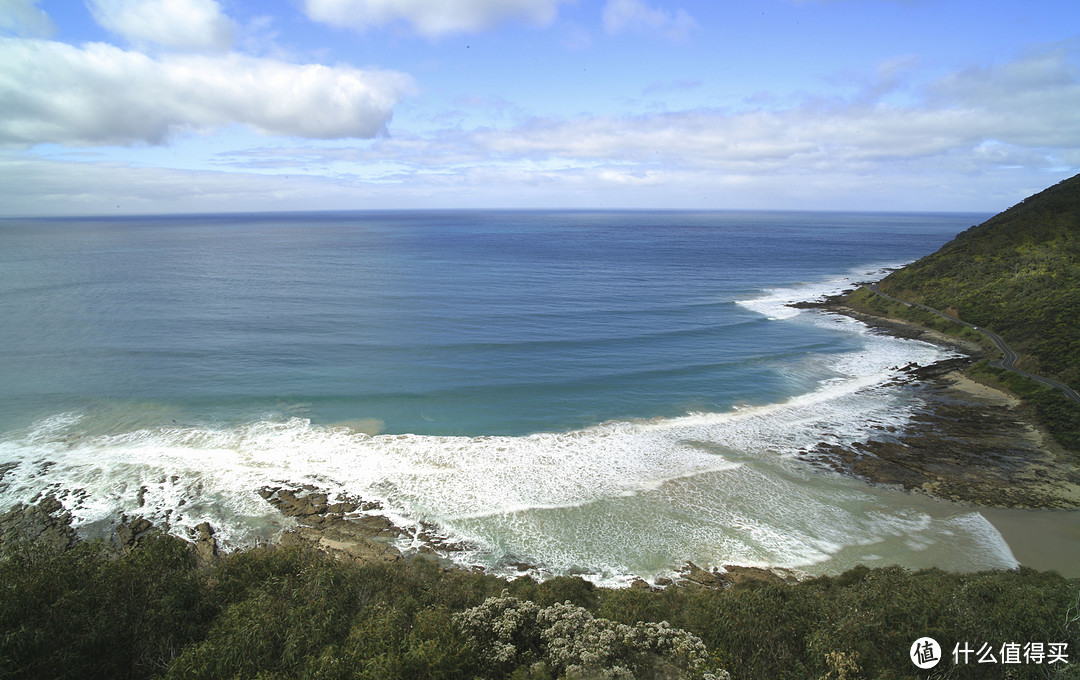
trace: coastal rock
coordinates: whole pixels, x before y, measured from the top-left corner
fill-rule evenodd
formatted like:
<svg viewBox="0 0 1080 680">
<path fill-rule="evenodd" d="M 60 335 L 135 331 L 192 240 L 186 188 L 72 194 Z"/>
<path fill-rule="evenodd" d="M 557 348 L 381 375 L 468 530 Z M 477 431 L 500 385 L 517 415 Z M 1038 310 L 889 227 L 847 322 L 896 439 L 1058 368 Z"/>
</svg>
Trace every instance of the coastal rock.
<svg viewBox="0 0 1080 680">
<path fill-rule="evenodd" d="M 1080 472 L 1071 453 L 1063 451 L 1039 430 L 1032 415 L 1013 397 L 974 382 L 962 373 L 976 360 L 986 357 L 987 350 L 974 342 L 943 334 L 908 321 L 872 315 L 849 308 L 843 295 L 815 306 L 857 319 L 879 332 L 900 337 L 916 338 L 949 347 L 966 355 L 922 366 L 897 367 L 902 376 L 892 384 L 908 391 L 917 406 L 910 421 L 901 429 L 881 427 L 868 441 L 842 445 L 822 442 L 800 454 L 812 464 L 882 485 L 891 486 L 941 499 L 994 507 L 1038 509 L 1074 509 L 1080 507 Z"/>
<path fill-rule="evenodd" d="M 779 585 L 797 583 L 800 579 L 798 574 L 789 570 L 780 568 L 766 568 L 732 565 L 725 565 L 721 568 L 708 571 L 690 562 L 680 573 L 680 584 L 713 589 L 723 589 L 749 587 L 763 585 Z"/>
<path fill-rule="evenodd" d="M 711 571 L 707 571 L 690 562 L 680 575 L 683 582 L 714 589 L 721 589 L 730 586 L 722 577 L 721 575 Z"/>
<path fill-rule="evenodd" d="M 219 553 L 217 544 L 212 526 L 207 522 L 203 522 L 195 527 L 196 535 L 193 545 L 197 565 L 201 567 L 209 566 L 215 563 L 219 558 Z"/>
<path fill-rule="evenodd" d="M 143 517 L 139 517 L 129 520 L 126 516 L 122 516 L 120 524 L 116 527 L 115 534 L 115 542 L 121 552 L 129 552 L 137 546 L 143 539 L 147 535 L 156 530 L 152 522 Z"/>
<path fill-rule="evenodd" d="M 723 565 L 724 573 L 719 575 L 720 579 L 734 587 L 741 587 L 751 585 L 759 585 L 766 584 L 779 585 L 799 582 L 799 578 L 793 573 L 787 570 L 776 568 L 763 568 L 732 565 Z"/>
<path fill-rule="evenodd" d="M 1042 436 L 1025 421 L 1025 416 L 1003 396 L 989 397 L 962 382 L 954 364 L 913 369 L 918 379 L 907 385 L 921 404 L 902 431 L 881 429 L 867 441 L 843 445 L 821 443 L 801 454 L 816 465 L 885 485 L 894 486 L 938 498 L 993 507 L 1032 508 L 1075 508 L 1080 506 L 1080 473 L 1045 449 Z"/>
<path fill-rule="evenodd" d="M 364 562 L 391 562 L 403 559 L 400 551 L 389 542 L 387 532 L 380 531 L 349 520 L 338 520 L 321 527 L 302 526 L 281 535 L 280 544 L 285 546 L 303 544 L 309 545 L 336 558 Z"/>
<path fill-rule="evenodd" d="M 397 561 L 403 556 L 393 544 L 403 533 L 385 515 L 352 515 L 357 511 L 368 512 L 380 506 L 354 498 L 338 498 L 331 502 L 327 494 L 312 487 L 301 488 L 263 487 L 258 493 L 287 517 L 295 518 L 299 525 L 296 529 L 283 533 L 279 541 L 283 545 L 307 544 L 340 559 L 368 562 Z"/>
<path fill-rule="evenodd" d="M 358 509 L 359 504 L 346 501 L 344 502 L 338 502 L 327 506 L 326 511 L 331 514 L 337 514 L 342 515 L 354 512 Z"/>
<path fill-rule="evenodd" d="M 302 494 L 299 490 L 280 489 L 268 499 L 285 515 L 291 517 L 308 517 L 327 512 L 327 494 L 313 493 Z"/>
<path fill-rule="evenodd" d="M 72 516 L 63 507 L 53 494 L 48 494 L 35 505 L 17 504 L 0 517 L 0 551 L 19 544 L 36 543 L 54 550 L 65 550 L 75 545 L 79 539 L 71 525 Z"/>
</svg>

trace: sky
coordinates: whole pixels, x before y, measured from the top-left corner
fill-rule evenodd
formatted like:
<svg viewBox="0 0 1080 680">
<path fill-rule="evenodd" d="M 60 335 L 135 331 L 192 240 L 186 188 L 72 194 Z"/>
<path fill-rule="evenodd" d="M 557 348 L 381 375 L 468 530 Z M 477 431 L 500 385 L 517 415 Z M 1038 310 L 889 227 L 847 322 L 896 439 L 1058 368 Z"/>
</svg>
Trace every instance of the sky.
<svg viewBox="0 0 1080 680">
<path fill-rule="evenodd" d="M 1080 171 L 1080 3 L 1076 0 L 468 0 L 0 0 L 0 216 L 362 209 L 495 208 L 892 210 L 997 212 Z"/>
</svg>

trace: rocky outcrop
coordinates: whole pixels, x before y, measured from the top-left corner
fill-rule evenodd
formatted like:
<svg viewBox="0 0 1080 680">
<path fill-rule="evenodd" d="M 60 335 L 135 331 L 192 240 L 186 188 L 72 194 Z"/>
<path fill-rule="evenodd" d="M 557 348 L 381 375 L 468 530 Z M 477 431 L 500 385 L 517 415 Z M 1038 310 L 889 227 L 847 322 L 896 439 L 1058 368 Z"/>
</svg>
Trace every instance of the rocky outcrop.
<svg viewBox="0 0 1080 680">
<path fill-rule="evenodd" d="M 1007 402 L 1003 395 L 992 399 L 970 388 L 947 362 L 910 371 L 916 379 L 905 387 L 915 398 L 916 407 L 904 429 L 880 429 L 866 441 L 843 445 L 822 443 L 800 454 L 813 464 L 880 484 L 898 487 L 942 499 L 994 507 L 1071 509 L 1080 506 L 1080 474 L 1074 466 L 1060 460 L 1046 447 L 1045 440 L 1028 422 L 1016 406 Z"/>
<path fill-rule="evenodd" d="M 976 343 L 945 335 L 904 320 L 877 316 L 854 310 L 846 304 L 850 291 L 818 303 L 795 304 L 791 306 L 816 308 L 855 318 L 881 333 L 904 338 L 915 338 L 953 348 L 965 355 L 924 366 L 909 365 L 898 369 L 898 377 L 892 384 L 905 390 L 916 406 L 908 423 L 901 429 L 882 426 L 867 441 L 844 444 L 822 442 L 799 453 L 812 464 L 879 484 L 951 501 L 993 507 L 1036 509 L 1075 509 L 1080 507 L 1080 474 L 1074 454 L 1063 450 L 1044 432 L 1030 410 L 1010 395 L 974 383 L 963 373 L 976 360 L 987 356 L 987 350 Z"/>
<path fill-rule="evenodd" d="M 18 504 L 0 516 L 0 553 L 20 545 L 34 544 L 52 550 L 63 551 L 71 548 L 81 541 L 72 525 L 72 516 L 53 494 L 47 494 L 36 505 Z M 116 557 L 129 553 L 149 537 L 159 533 L 161 529 L 148 519 L 140 516 L 132 518 L 122 515 L 112 534 L 101 546 L 104 550 Z M 204 522 L 196 527 L 194 536 L 190 539 L 190 548 L 200 567 L 210 566 L 220 558 L 213 530 L 209 523 Z"/>
<path fill-rule="evenodd" d="M 402 531 L 383 515 L 365 514 L 382 508 L 379 504 L 352 498 L 337 499 L 331 503 L 327 495 L 313 488 L 297 488 L 265 487 L 258 492 L 285 516 L 294 518 L 299 526 L 282 534 L 279 542 L 283 545 L 307 544 L 340 559 L 368 562 L 388 562 L 402 559 L 401 552 L 393 545 L 402 535 Z"/>
<path fill-rule="evenodd" d="M 351 498 L 330 499 L 327 494 L 312 487 L 291 488 L 267 487 L 258 492 L 284 515 L 295 520 L 298 526 L 280 535 L 279 544 L 284 545 L 306 544 L 338 558 L 366 562 L 388 562 L 403 559 L 395 544 L 404 533 L 386 517 L 376 512 L 382 507 L 377 503 Z M 34 543 L 56 550 L 68 550 L 81 540 L 72 527 L 72 516 L 54 494 L 48 494 L 35 504 L 18 504 L 0 516 L 0 552 L 14 545 Z M 118 556 L 131 552 L 149 537 L 163 530 L 146 517 L 122 515 L 111 536 L 107 538 L 102 547 Z M 210 567 L 222 559 L 214 528 L 204 521 L 186 536 L 198 567 Z M 432 530 L 420 532 L 419 540 L 426 544 L 415 553 L 422 558 L 438 559 L 436 552 L 426 545 L 440 545 L 440 537 Z"/>
<path fill-rule="evenodd" d="M 71 525 L 72 517 L 54 495 L 48 494 L 35 505 L 18 504 L 0 516 L 0 551 L 19 544 L 34 543 L 55 550 L 65 550 L 76 544 L 78 537 Z"/>
<path fill-rule="evenodd" d="M 691 562 L 681 571 L 678 584 L 682 586 L 701 587 L 713 589 L 724 589 L 767 584 L 778 585 L 798 583 L 801 579 L 798 574 L 790 570 L 781 568 L 764 568 L 733 565 L 725 565 L 721 568 L 708 571 L 699 567 Z"/>
<path fill-rule="evenodd" d="M 211 565 L 218 561 L 219 557 L 219 553 L 217 544 L 212 526 L 207 522 L 203 522 L 195 527 L 196 535 L 193 545 L 193 549 L 196 559 L 197 565 L 201 567 L 206 567 Z"/>
<path fill-rule="evenodd" d="M 143 517 L 130 519 L 125 516 L 121 516 L 120 524 L 116 527 L 114 537 L 114 545 L 120 551 L 126 553 L 132 550 L 149 535 L 156 531 L 155 525 L 147 519 Z"/>
</svg>

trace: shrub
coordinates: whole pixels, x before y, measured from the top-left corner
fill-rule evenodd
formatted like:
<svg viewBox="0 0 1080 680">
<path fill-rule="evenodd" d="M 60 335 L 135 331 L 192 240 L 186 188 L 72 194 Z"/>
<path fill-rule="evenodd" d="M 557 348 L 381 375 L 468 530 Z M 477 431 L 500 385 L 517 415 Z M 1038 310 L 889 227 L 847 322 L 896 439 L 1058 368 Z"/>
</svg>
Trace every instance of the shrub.
<svg viewBox="0 0 1080 680">
<path fill-rule="evenodd" d="M 509 596 L 505 590 L 503 596 L 490 598 L 483 603 L 454 617 L 468 639 L 470 648 L 480 657 L 482 667 L 494 676 L 503 676 L 512 670 L 519 677 L 541 677 L 547 673 L 566 679 L 602 678 L 616 680 L 646 678 L 718 680 L 729 676 L 726 672 L 709 673 L 709 654 L 700 639 L 667 623 L 639 623 L 632 626 L 597 617 L 568 601 L 542 608 L 534 603 Z"/>
</svg>

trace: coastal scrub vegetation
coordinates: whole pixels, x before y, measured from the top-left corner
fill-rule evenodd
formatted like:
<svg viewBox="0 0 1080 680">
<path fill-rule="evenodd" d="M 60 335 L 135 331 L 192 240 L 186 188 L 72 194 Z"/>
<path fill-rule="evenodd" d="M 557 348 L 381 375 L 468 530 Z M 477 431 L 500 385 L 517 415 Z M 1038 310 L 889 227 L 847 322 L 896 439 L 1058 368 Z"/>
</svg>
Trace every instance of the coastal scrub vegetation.
<svg viewBox="0 0 1080 680">
<path fill-rule="evenodd" d="M 1055 185 L 964 232 L 936 252 L 890 274 L 880 282 L 880 290 L 893 296 L 950 312 L 971 323 L 994 330 L 1023 355 L 1020 366 L 1032 372 L 1049 376 L 1080 390 L 1080 323 L 1076 323 L 1080 302 L 1080 174 Z"/>
<path fill-rule="evenodd" d="M 896 298 L 926 305 L 997 333 L 1022 356 L 1017 366 L 1080 389 L 1080 324 L 1076 313 L 1080 308 L 1080 175 L 1063 181 L 962 233 L 937 251 L 890 274 L 879 283 L 879 290 Z M 1034 417 L 1059 444 L 1073 451 L 1080 451 L 1080 405 L 1063 397 L 1058 391 L 1014 373 L 1003 371 L 980 361 L 969 373 L 972 377 L 1012 392 L 1024 400 Z M 862 287 L 847 296 L 846 303 L 854 309 L 876 315 L 903 319 L 982 346 L 992 353 L 998 352 L 986 338 L 967 326 L 950 321 L 927 310 L 886 299 Z"/>
<path fill-rule="evenodd" d="M 955 338 L 980 345 L 989 350 L 995 349 L 991 341 L 979 332 L 961 323 L 953 321 L 922 308 L 904 304 L 878 295 L 867 288 L 861 287 L 848 295 L 846 301 L 853 309 L 876 315 L 905 320 Z"/>
<path fill-rule="evenodd" d="M 63 552 L 36 545 L 13 546 L 0 559 L 0 678 L 418 678 L 506 678 L 528 680 L 580 677 L 691 678 L 832 678 L 913 678 L 921 675 L 908 658 L 911 643 L 926 635 L 938 640 L 943 651 L 941 678 L 1080 677 L 1078 603 L 1080 580 L 1024 569 L 973 574 L 858 567 L 839 576 L 818 578 L 796 584 L 753 582 L 717 590 L 685 583 L 660 590 L 599 588 L 578 578 L 503 580 L 418 559 L 374 564 L 337 561 L 306 547 L 260 548 L 232 554 L 201 570 L 183 540 L 156 534 L 119 557 L 93 541 Z M 993 647 L 1027 643 L 1066 644 L 1070 663 L 954 664 L 950 653 L 956 644 Z"/>
</svg>

